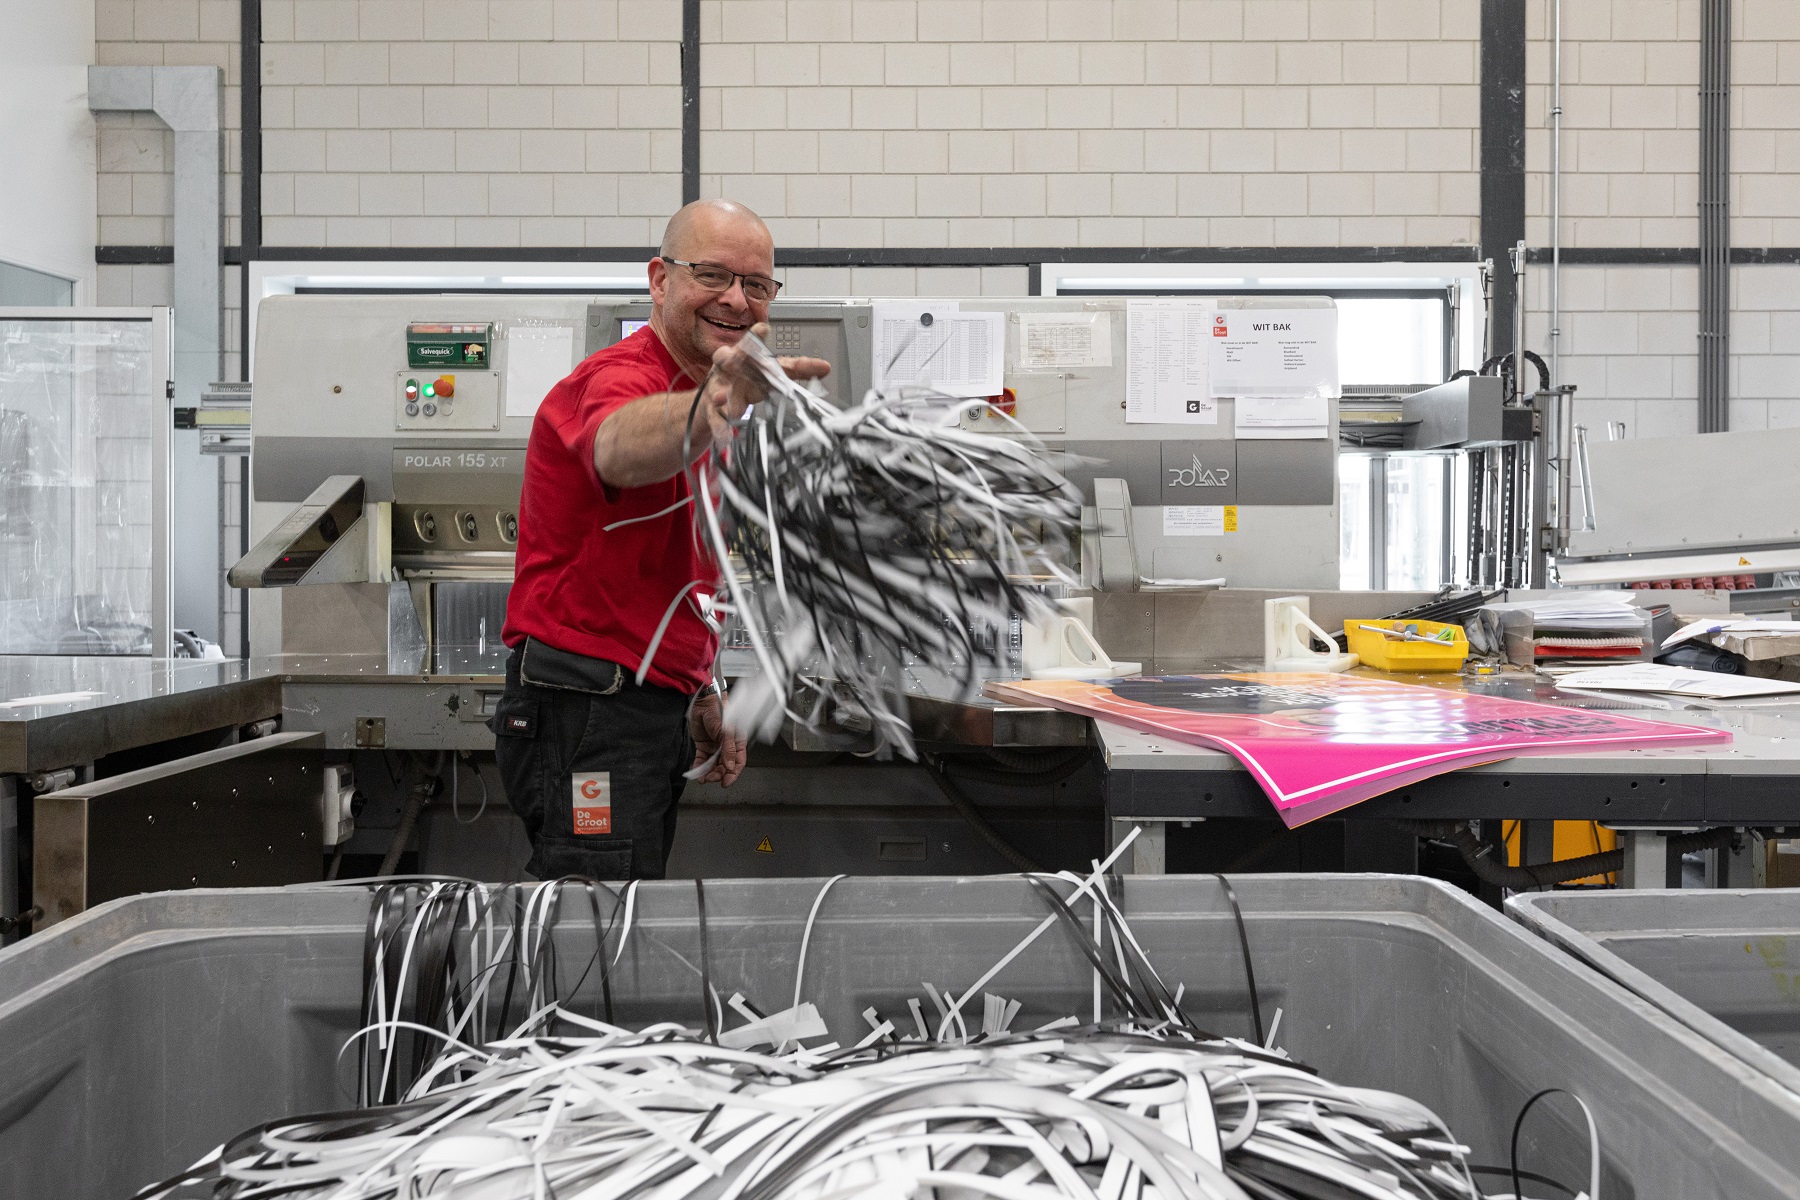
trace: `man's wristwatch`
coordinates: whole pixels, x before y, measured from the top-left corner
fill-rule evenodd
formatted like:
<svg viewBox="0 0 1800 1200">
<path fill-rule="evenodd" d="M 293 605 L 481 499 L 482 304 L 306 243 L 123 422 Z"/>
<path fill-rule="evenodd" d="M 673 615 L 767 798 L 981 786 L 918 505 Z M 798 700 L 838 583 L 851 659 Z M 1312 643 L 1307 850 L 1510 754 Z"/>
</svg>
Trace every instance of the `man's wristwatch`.
<svg viewBox="0 0 1800 1200">
<path fill-rule="evenodd" d="M 695 693 L 693 698 L 697 701 L 708 697 L 722 694 L 716 681 L 708 681 Z"/>
</svg>

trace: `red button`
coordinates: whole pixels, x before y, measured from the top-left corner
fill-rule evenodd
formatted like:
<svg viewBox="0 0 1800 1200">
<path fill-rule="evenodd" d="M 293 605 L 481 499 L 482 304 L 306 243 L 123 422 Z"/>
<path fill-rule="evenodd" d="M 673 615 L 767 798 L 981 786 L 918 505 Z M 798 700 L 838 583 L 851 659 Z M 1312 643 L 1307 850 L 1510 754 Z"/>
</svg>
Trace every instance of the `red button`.
<svg viewBox="0 0 1800 1200">
<path fill-rule="evenodd" d="M 454 375 L 442 375 L 434 382 L 435 394 L 440 398 L 450 398 L 454 396 L 455 380 Z"/>
</svg>

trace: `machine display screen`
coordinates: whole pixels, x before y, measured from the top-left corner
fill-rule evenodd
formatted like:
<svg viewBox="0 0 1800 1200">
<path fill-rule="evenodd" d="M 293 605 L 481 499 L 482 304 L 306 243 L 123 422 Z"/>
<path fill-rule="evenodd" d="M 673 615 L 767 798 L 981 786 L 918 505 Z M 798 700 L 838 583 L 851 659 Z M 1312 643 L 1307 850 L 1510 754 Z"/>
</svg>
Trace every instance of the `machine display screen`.
<svg viewBox="0 0 1800 1200">
<path fill-rule="evenodd" d="M 645 319 L 621 319 L 618 339 L 623 340 L 650 323 Z"/>
</svg>

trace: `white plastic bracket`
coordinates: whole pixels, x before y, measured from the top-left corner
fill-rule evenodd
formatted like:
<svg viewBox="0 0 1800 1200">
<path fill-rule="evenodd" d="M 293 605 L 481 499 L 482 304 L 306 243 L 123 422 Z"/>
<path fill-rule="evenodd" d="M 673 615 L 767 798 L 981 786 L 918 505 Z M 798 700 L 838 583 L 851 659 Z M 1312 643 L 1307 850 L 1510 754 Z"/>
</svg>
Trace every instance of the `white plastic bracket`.
<svg viewBox="0 0 1800 1200">
<path fill-rule="evenodd" d="M 1356 654 L 1312 650 L 1311 643 L 1313 636 L 1328 645 L 1334 645 L 1333 639 L 1310 618 L 1310 602 L 1307 596 L 1288 596 L 1264 601 L 1264 667 L 1266 671 L 1332 673 L 1346 671 L 1358 664 L 1359 658 Z"/>
</svg>

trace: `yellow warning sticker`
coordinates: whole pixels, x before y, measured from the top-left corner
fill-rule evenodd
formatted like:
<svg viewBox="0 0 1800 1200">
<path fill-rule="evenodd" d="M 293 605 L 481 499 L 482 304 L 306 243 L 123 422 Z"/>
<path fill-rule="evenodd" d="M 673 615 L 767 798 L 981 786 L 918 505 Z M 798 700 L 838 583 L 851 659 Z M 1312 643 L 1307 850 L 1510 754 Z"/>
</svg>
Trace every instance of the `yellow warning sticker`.
<svg viewBox="0 0 1800 1200">
<path fill-rule="evenodd" d="M 1238 505 L 1225 505 L 1223 513 L 1224 531 L 1228 533 L 1234 533 L 1238 531 Z"/>
<path fill-rule="evenodd" d="M 773 853 L 774 849 L 771 840 L 765 836 L 755 847 L 756 851 L 762 853 Z"/>
<path fill-rule="evenodd" d="M 1745 557 L 1740 557 L 1738 561 L 1738 565 L 1743 566 L 1748 566 L 1752 564 L 1749 559 Z"/>
</svg>

